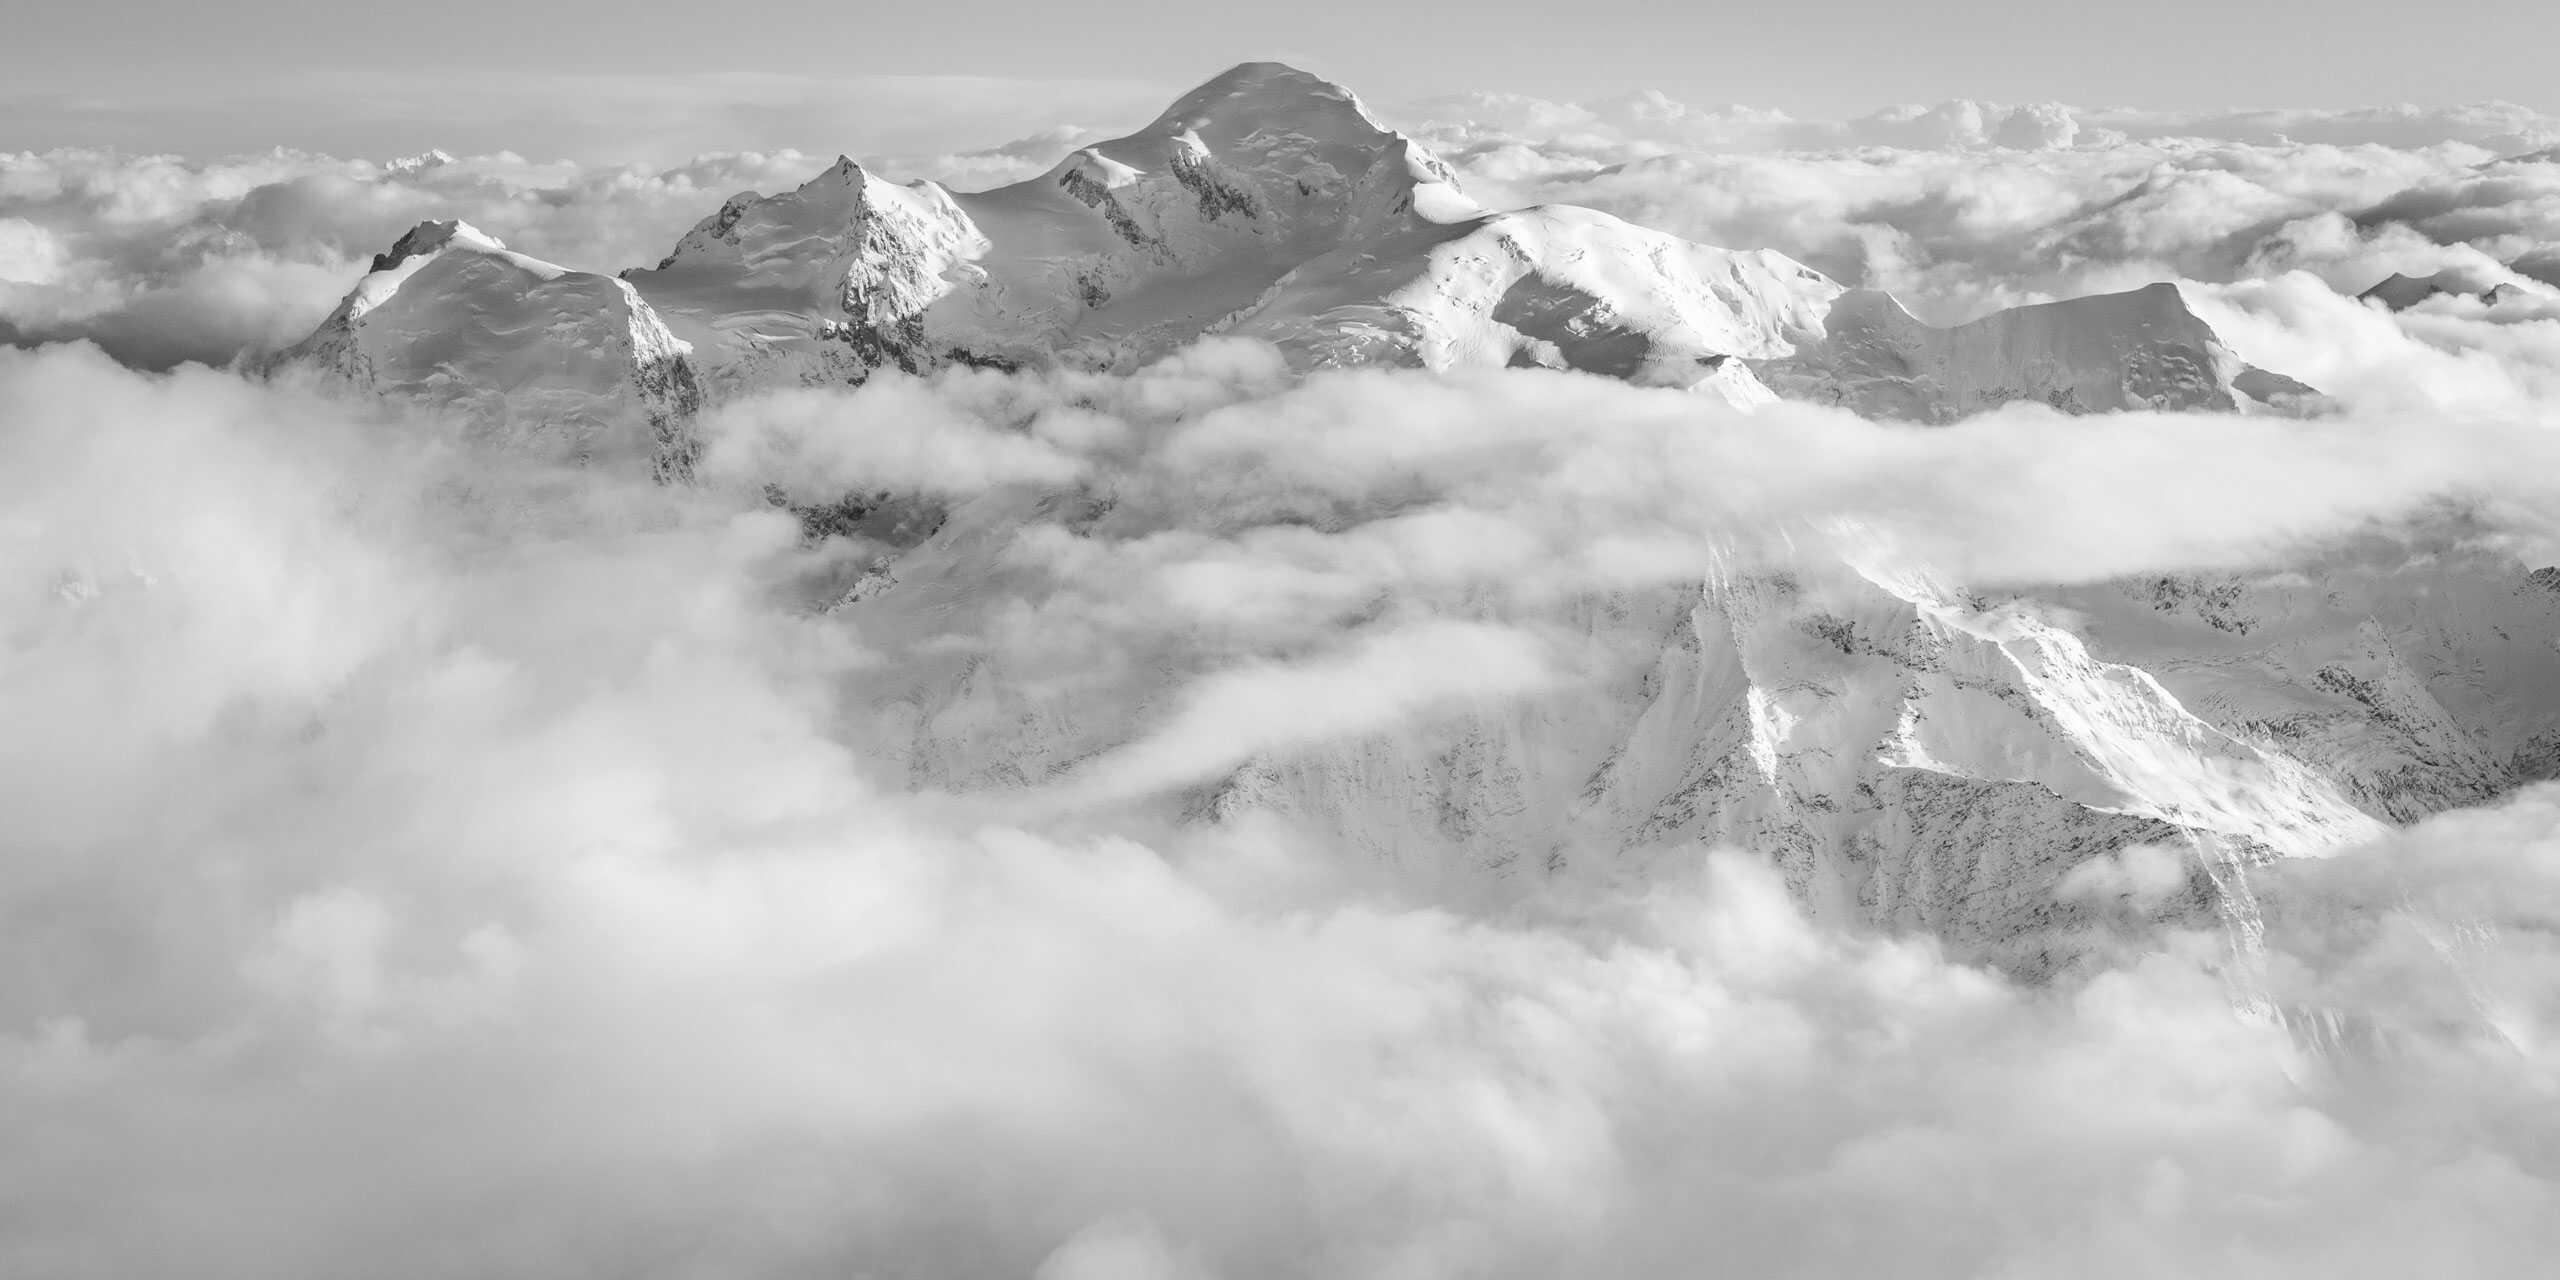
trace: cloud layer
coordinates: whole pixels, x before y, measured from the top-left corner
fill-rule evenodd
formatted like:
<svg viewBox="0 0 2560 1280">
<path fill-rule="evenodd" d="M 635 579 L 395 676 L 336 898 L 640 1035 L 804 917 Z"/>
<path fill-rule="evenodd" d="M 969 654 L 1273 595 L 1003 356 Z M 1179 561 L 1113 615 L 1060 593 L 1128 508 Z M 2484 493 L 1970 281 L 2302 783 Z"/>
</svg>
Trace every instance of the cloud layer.
<svg viewBox="0 0 2560 1280">
<path fill-rule="evenodd" d="M 2320 422 L 2010 412 L 1931 432 L 1785 405 L 1753 415 L 1574 375 L 1338 375 L 1291 388 L 1266 349 L 1215 343 L 1131 380 L 971 372 L 745 403 L 713 421 L 709 487 L 670 491 L 483 454 L 439 421 L 202 370 L 145 377 L 79 347 L 0 356 L 7 523 L 7 949 L 0 985 L 2 1270 L 51 1275 L 1012 1274 L 1036 1276 L 1655 1275 L 1697 1264 L 1800 1277 L 1865 1274 L 1883 1257 L 1909 1275 L 2536 1275 L 2560 1237 L 2550 1112 L 2559 793 L 2542 789 L 2269 879 L 2263 949 L 2150 923 L 2160 855 L 2132 849 L 2066 886 L 2121 931 L 2089 972 L 2037 989 L 1955 961 L 1930 942 L 1812 924 L 1765 862 L 1740 850 L 1660 850 L 1648 881 L 1450 882 L 1260 820 L 1172 826 L 1136 797 L 1232 763 L 1585 680 L 1562 602 L 1726 568 L 1883 558 L 1985 583 L 2271 563 L 2461 505 L 2486 544 L 2529 554 L 2559 507 L 2547 384 L 2488 343 L 2509 329 L 2458 315 L 2460 354 L 2298 278 L 2218 295 L 2275 341 L 2361 332 L 2361 361 L 2413 372 L 2468 358 L 2510 373 L 2413 405 L 2403 377 Z M 1013 797 L 912 791 L 895 760 L 892 693 L 917 665 L 969 655 L 1133 702 L 1127 744 Z M 805 538 L 752 484 L 779 457 L 825 484 L 870 477 L 944 493 L 982 596 L 898 614 L 816 611 L 868 548 Z M 1055 496 L 1108 474 L 1108 512 Z"/>
</svg>

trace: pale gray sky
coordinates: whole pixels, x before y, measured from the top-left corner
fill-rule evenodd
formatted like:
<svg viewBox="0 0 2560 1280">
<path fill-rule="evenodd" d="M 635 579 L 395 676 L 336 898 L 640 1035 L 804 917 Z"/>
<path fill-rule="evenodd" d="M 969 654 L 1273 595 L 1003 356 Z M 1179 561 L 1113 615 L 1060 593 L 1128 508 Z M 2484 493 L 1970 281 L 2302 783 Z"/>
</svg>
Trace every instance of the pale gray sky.
<svg viewBox="0 0 2560 1280">
<path fill-rule="evenodd" d="M 1650 0 L 1496 0 L 1423 6 L 1316 0 L 1250 5 L 1119 0 L 943 0 L 887 5 L 861 0 L 783 0 L 683 5 L 601 0 L 447 0 L 430 6 L 314 8 L 304 0 L 92 0 L 13 6 L 0 55 L 0 150 L 84 143 L 197 152 L 286 144 L 357 153 L 507 146 L 533 155 L 668 152 L 703 146 L 878 150 L 997 143 L 1060 119 L 1097 126 L 1135 124 L 1174 92 L 1240 59 L 1277 57 L 1320 71 L 1379 101 L 1485 87 L 1569 99 L 1654 87 L 1692 103 L 1739 102 L 1825 118 L 1953 97 L 2153 106 L 2428 104 L 2500 99 L 2560 112 L 2560 7 L 2547 0 L 2328 0 L 2161 0 L 2100 6 L 2080 0 L 1777 0 L 1744 6 Z"/>
</svg>

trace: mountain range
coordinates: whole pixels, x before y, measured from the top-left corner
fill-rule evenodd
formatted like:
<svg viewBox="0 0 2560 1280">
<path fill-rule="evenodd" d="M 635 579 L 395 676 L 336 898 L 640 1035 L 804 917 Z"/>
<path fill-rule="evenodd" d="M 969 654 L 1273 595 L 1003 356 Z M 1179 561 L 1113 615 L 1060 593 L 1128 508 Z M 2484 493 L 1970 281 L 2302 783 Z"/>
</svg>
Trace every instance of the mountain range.
<svg viewBox="0 0 2560 1280">
<path fill-rule="evenodd" d="M 1540 367 L 1692 391 L 1747 408 L 1791 397 L 1915 423 L 1943 423 L 2020 399 L 2080 414 L 2133 409 L 2317 412 L 2317 391 L 2241 361 L 2171 284 L 2017 308 L 1947 329 L 1922 324 L 1889 295 L 1846 287 L 1780 253 L 1700 246 L 1583 207 L 1483 208 L 1427 149 L 1376 122 L 1344 88 L 1275 62 L 1220 74 L 1133 134 L 1076 151 L 1037 178 L 982 192 L 890 182 L 845 159 L 788 193 L 731 197 L 652 266 L 596 275 L 526 259 L 460 223 L 429 223 L 404 237 L 290 358 L 367 387 L 447 402 L 526 447 L 682 480 L 692 468 L 696 411 L 770 390 L 963 367 L 1131 372 L 1215 334 L 1269 342 L 1298 373 L 1350 367 Z M 1609 687 L 1459 714 L 1425 735 L 1363 735 L 1259 757 L 1162 803 L 1180 821 L 1277 814 L 1388 858 L 1435 858 L 1495 875 L 1562 874 L 1571 850 L 1643 851 L 1716 840 L 1769 851 L 1817 911 L 1934 934 L 2021 973 L 2067 967 L 2100 908 L 2061 890 L 2077 868 L 2137 844 L 2175 851 L 2187 883 L 2151 910 L 2226 926 L 2243 946 L 2256 924 L 2248 871 L 2269 858 L 2308 855 L 2560 770 L 2560 579 L 2452 548 L 2414 568 L 2402 548 L 2283 573 L 2162 576 L 1991 596 L 1879 566 L 1843 564 L 1824 574 L 1706 572 L 1677 590 L 1595 591 L 1566 616 L 1625 676 Z M 1088 492 L 966 505 L 913 527 L 842 604 L 897 661 L 873 684 L 881 764 L 920 786 L 981 792 L 1066 776 L 1130 739 L 1147 691 L 1111 681 L 1062 681 L 936 643 L 1006 605 L 999 560 L 1008 535 L 1073 508 L 1076 537 L 1144 537 L 1137 517 Z"/>
<path fill-rule="evenodd" d="M 792 192 L 736 195 L 692 228 L 657 265 L 620 271 L 623 289 L 509 253 L 487 236 L 435 222 L 410 232 L 296 353 L 360 382 L 458 400 L 519 430 L 552 418 L 589 448 L 603 420 L 626 422 L 622 452 L 682 471 L 676 359 L 712 401 L 777 386 L 857 383 L 883 368 L 918 374 L 951 365 L 1132 370 L 1213 333 L 1270 341 L 1298 368 L 1540 366 L 1708 392 L 1747 406 L 1784 394 L 1936 422 L 2010 399 L 2082 409 L 2256 407 L 2302 388 L 2251 374 L 2169 285 L 2023 308 L 1943 331 L 1921 324 L 1885 296 L 1851 290 L 1778 252 L 1701 246 L 1574 205 L 1491 211 L 1473 202 L 1447 165 L 1411 139 L 1377 124 L 1349 90 L 1280 63 L 1247 63 L 1202 84 L 1137 133 L 1075 151 L 1039 177 L 983 192 L 955 192 L 932 182 L 893 183 L 844 158 Z M 430 268 L 424 261 L 450 255 L 478 265 Z"/>
</svg>

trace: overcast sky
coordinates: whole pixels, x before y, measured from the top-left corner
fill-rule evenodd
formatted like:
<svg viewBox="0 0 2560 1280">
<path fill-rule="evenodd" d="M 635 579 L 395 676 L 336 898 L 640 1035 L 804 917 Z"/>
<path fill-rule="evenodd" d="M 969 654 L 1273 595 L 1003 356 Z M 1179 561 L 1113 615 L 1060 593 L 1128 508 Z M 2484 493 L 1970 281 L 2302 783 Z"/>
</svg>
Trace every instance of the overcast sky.
<svg viewBox="0 0 2560 1280">
<path fill-rule="evenodd" d="M 0 150 L 82 144 L 202 152 L 289 145 L 377 155 L 438 146 L 594 157 L 698 146 L 870 150 L 991 145 L 1062 120 L 1099 127 L 1140 124 L 1173 93 L 1240 59 L 1279 58 L 1328 74 L 1376 101 L 1483 88 L 1573 99 L 1654 87 L 1688 103 L 1742 103 L 1827 118 L 1955 97 L 2181 107 L 2509 101 L 2560 112 L 2560 25 L 2544 0 L 2446 0 L 2423 6 L 2360 0 L 2310 6 L 2259 0 L 2170 0 L 2110 8 L 2013 0 L 1920 4 L 1867 0 L 1680 6 L 1628 0 L 1387 7 L 1350 0 L 1310 0 L 1258 7 L 1095 0 L 1069 5 L 980 0 L 895 5 L 782 0 L 735 6 L 453 0 L 430 9 L 310 6 L 276 0 L 179 7 L 162 0 L 21 6 L 0 58 Z"/>
</svg>

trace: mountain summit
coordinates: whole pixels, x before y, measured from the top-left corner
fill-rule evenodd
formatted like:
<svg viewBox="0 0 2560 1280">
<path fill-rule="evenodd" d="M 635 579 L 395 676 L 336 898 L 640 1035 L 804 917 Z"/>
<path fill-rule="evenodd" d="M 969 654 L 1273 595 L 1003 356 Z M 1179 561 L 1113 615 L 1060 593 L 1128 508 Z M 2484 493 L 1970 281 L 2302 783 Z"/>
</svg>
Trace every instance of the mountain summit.
<svg viewBox="0 0 2560 1280">
<path fill-rule="evenodd" d="M 2307 410 L 2320 400 L 2310 387 L 2244 363 L 2189 306 L 2176 284 L 2162 282 L 2127 291 L 2014 307 L 1947 329 L 1922 324 L 1888 294 L 1863 289 L 1842 295 L 1831 308 L 1823 340 L 1769 369 L 1773 384 L 1795 397 L 1844 405 L 1866 416 L 1943 423 L 2022 399 L 2077 413 L 2156 409 L 2238 410 L 2252 405 Z"/>
<path fill-rule="evenodd" d="M 687 475 L 695 452 L 689 430 L 700 399 L 689 351 L 631 285 L 611 277 L 573 270 L 516 252 L 464 221 L 423 222 L 399 238 L 315 331 L 280 357 L 367 390 L 398 393 L 456 408 L 480 431 L 558 460 L 642 468 L 664 480 Z"/>
<path fill-rule="evenodd" d="M 792 193 L 737 196 L 691 231 L 655 269 L 625 273 L 695 343 L 724 381 L 857 379 L 876 367 L 917 371 L 947 363 L 1014 365 L 1058 360 L 1100 368 L 1125 367 L 1157 356 L 1247 313 L 1290 272 L 1333 251 L 1377 244 L 1411 228 L 1482 216 L 1437 157 L 1374 121 L 1346 88 L 1276 63 L 1248 63 L 1208 81 L 1138 132 L 1078 150 L 1038 177 L 989 191 L 958 194 L 933 183 L 889 184 L 846 159 Z"/>
</svg>

